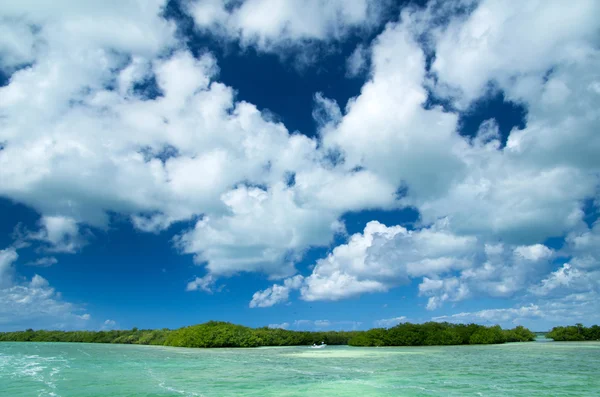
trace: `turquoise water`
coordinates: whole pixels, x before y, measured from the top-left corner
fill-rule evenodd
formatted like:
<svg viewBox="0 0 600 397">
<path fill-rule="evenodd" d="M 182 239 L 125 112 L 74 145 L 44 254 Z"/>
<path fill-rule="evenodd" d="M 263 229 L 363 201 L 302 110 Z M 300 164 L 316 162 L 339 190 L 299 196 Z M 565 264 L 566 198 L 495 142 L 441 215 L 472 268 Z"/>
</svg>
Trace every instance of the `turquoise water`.
<svg viewBox="0 0 600 397">
<path fill-rule="evenodd" d="M 145 346 L 56 343 L 0 343 L 0 395 L 13 397 L 26 396 L 253 396 L 525 396 L 598 396 L 600 392 L 600 342 L 533 343 L 484 346 L 374 348 L 330 347 L 320 350 L 298 347 L 243 349 L 191 349 Z"/>
</svg>

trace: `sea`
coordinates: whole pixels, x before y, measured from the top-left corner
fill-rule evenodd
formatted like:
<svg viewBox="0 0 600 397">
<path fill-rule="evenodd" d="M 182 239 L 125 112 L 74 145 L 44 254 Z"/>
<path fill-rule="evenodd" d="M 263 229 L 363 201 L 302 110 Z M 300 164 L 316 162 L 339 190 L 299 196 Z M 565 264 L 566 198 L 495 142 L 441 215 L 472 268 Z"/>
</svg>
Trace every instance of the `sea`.
<svg viewBox="0 0 600 397">
<path fill-rule="evenodd" d="M 290 347 L 218 349 L 192 349 L 149 346 L 64 343 L 0 343 L 0 397 L 37 396 L 42 397 L 189 396 L 357 396 L 361 397 L 378 396 L 600 396 L 600 342 L 535 342 L 480 346 L 358 348 L 345 346 L 328 346 L 322 350 L 305 347 Z"/>
</svg>

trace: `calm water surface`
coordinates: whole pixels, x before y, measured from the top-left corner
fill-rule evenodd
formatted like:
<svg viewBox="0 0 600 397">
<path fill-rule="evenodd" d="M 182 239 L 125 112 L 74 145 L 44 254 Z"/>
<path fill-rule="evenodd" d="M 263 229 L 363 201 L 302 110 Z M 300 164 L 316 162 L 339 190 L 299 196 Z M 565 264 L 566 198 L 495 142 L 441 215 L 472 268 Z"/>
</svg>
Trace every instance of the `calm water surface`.
<svg viewBox="0 0 600 397">
<path fill-rule="evenodd" d="M 321 350 L 297 347 L 246 349 L 190 349 L 142 346 L 56 343 L 0 343 L 0 396 L 18 397 L 23 396 L 219 396 L 528 396 L 600 396 L 600 343 L 596 342 L 531 342 L 533 343 L 484 346 L 376 348 L 331 347 Z"/>
</svg>

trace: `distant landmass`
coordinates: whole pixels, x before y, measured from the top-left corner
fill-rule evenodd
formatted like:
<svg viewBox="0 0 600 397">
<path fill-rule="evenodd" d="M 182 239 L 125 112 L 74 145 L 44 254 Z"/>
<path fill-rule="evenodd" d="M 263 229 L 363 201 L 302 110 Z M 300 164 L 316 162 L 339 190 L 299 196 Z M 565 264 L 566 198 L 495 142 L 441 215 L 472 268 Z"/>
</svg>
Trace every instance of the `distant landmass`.
<svg viewBox="0 0 600 397">
<path fill-rule="evenodd" d="M 0 341 L 30 342 L 70 342 L 131 344 L 202 348 L 236 347 L 288 346 L 310 345 L 323 342 L 330 345 L 373 346 L 414 346 L 447 345 L 500 344 L 508 342 L 523 342 L 535 340 L 536 335 L 525 327 L 519 326 L 512 329 L 503 329 L 499 326 L 486 326 L 474 324 L 457 324 L 430 322 L 421 324 L 403 323 L 390 328 L 377 328 L 364 331 L 335 331 L 313 332 L 266 328 L 251 328 L 226 322 L 211 321 L 206 323 L 172 330 L 168 329 L 142 330 L 135 328 L 128 330 L 90 331 L 54 331 L 29 329 L 24 331 L 0 333 Z"/>
<path fill-rule="evenodd" d="M 586 327 L 581 324 L 577 324 L 573 326 L 568 326 L 554 327 L 550 332 L 546 333 L 546 337 L 558 341 L 595 341 L 600 340 L 600 326 L 594 325 L 590 327 Z"/>
</svg>

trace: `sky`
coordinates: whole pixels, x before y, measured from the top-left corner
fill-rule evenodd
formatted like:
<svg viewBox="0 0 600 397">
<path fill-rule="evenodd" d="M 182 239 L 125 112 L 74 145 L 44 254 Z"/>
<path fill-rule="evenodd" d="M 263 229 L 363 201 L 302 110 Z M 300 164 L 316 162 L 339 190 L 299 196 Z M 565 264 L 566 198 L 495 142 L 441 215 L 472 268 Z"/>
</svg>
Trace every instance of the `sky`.
<svg viewBox="0 0 600 397">
<path fill-rule="evenodd" d="M 449 321 L 547 330 L 556 325 L 600 323 L 600 18 L 600 3 L 594 0 L 517 2 L 464 0 L 407 2 L 387 0 L 161 0 L 53 1 L 24 0 L 0 5 L 0 332 L 24 329 L 81 329 L 174 328 L 214 320 L 298 330 L 345 330 L 392 326 L 401 322 Z"/>
</svg>

